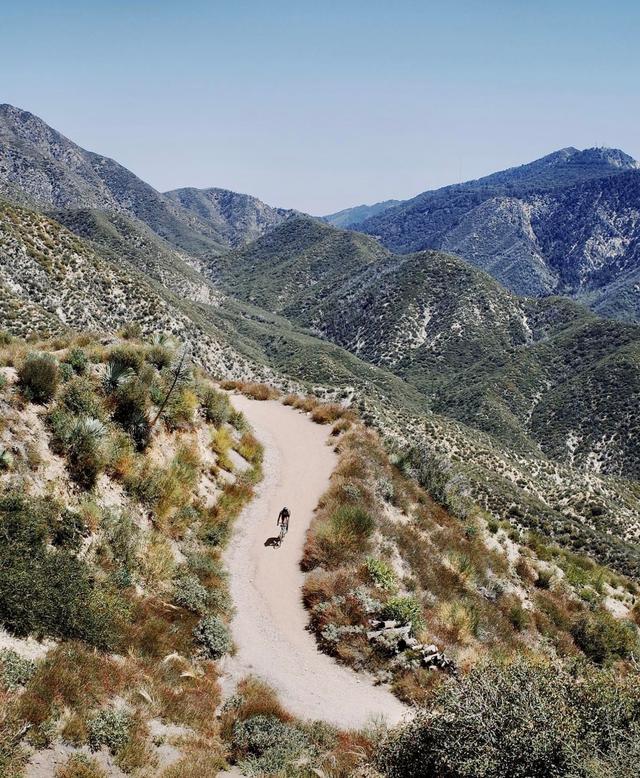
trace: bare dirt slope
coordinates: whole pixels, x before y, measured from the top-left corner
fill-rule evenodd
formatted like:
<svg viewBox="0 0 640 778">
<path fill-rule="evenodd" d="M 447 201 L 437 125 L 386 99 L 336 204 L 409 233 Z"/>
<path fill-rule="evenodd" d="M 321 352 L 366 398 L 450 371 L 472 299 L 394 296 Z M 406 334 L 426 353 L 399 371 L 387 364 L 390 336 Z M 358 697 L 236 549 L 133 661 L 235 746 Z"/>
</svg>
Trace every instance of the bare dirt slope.
<svg viewBox="0 0 640 778">
<path fill-rule="evenodd" d="M 250 673 L 261 677 L 278 691 L 285 706 L 294 714 L 309 719 L 321 719 L 343 728 L 361 727 L 373 718 L 384 718 L 390 724 L 396 724 L 408 711 L 387 689 L 374 686 L 369 679 L 343 667 L 317 650 L 314 638 L 306 629 L 307 615 L 300 599 L 304 577 L 299 568 L 306 530 L 336 462 L 336 456 L 328 442 L 328 429 L 313 423 L 303 414 L 274 401 L 259 402 L 238 395 L 232 400 L 235 407 L 245 414 L 265 448 L 264 479 L 255 498 L 239 519 L 227 555 L 231 592 L 237 612 L 232 624 L 233 634 L 238 650 L 235 657 L 225 660 L 228 691 L 238 679 Z M 290 530 L 282 546 L 277 548 L 264 543 L 277 534 L 276 517 L 285 504 L 291 511 Z"/>
</svg>

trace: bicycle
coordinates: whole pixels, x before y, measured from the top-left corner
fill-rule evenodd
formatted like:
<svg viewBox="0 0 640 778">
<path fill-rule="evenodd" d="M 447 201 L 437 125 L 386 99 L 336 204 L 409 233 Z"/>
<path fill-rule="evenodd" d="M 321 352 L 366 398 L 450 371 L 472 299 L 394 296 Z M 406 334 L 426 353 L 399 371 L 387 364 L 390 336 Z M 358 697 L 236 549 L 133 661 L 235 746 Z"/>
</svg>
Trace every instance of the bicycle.
<svg viewBox="0 0 640 778">
<path fill-rule="evenodd" d="M 280 546 L 281 545 L 284 538 L 288 531 L 288 522 L 281 521 L 280 528 L 278 539 L 278 545 Z"/>
</svg>

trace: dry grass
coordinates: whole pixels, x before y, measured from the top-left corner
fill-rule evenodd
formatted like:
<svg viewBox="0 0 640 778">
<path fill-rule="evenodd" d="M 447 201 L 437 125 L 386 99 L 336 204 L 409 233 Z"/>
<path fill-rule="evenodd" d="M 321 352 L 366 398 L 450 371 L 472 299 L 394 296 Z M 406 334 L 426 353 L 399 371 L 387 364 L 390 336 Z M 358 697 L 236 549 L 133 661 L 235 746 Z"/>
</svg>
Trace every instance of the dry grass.
<svg viewBox="0 0 640 778">
<path fill-rule="evenodd" d="M 132 773 L 139 769 L 152 767 L 157 764 L 157 757 L 150 744 L 149 739 L 149 730 L 146 723 L 139 713 L 133 719 L 127 740 L 123 747 L 118 752 L 116 761 L 121 770 L 127 774 Z"/>
<path fill-rule="evenodd" d="M 140 656 L 159 659 L 175 651 L 187 655 L 193 652 L 193 631 L 199 618 L 195 614 L 168 604 L 159 599 L 151 597 L 141 597 L 134 600 L 131 622 L 122 639 L 123 651 L 131 651 Z"/>
<path fill-rule="evenodd" d="M 222 738 L 228 741 L 232 739 L 233 727 L 236 722 L 245 720 L 259 715 L 275 717 L 285 722 L 291 722 L 292 718 L 279 701 L 275 691 L 263 681 L 253 676 L 249 676 L 238 683 L 236 691 L 236 699 L 238 704 L 223 711 L 220 721 Z"/>
<path fill-rule="evenodd" d="M 179 761 L 163 770 L 157 778 L 215 778 L 228 766 L 225 757 L 225 746 L 218 738 L 207 739 L 199 738 L 194 738 L 181 744 L 180 749 L 185 755 Z"/>
<path fill-rule="evenodd" d="M 320 404 L 315 407 L 311 413 L 311 418 L 315 423 L 322 424 L 326 424 L 333 423 L 343 416 L 345 410 L 341 405 L 333 403 L 327 404 Z"/>
<path fill-rule="evenodd" d="M 263 448 L 253 434 L 246 432 L 242 436 L 237 444 L 236 443 L 235 449 L 246 461 L 253 465 L 259 465 L 262 463 L 263 455 Z"/>
<path fill-rule="evenodd" d="M 398 698 L 408 704 L 426 705 L 433 697 L 437 689 L 444 683 L 445 677 L 440 673 L 436 673 L 430 670 L 422 668 L 414 669 L 402 673 L 395 678 L 393 682 L 392 689 Z"/>
<path fill-rule="evenodd" d="M 65 643 L 50 651 L 44 660 L 39 664 L 26 689 L 18 700 L 17 709 L 19 718 L 37 728 L 46 723 L 55 710 L 70 709 L 82 717 L 90 710 L 121 691 L 127 679 L 126 671 L 120 665 L 109 658 L 78 643 Z"/>
<path fill-rule="evenodd" d="M 237 391 L 252 399 L 262 401 L 271 399 L 275 399 L 280 395 L 276 388 L 263 383 L 250 382 L 239 380 L 225 380 L 220 383 L 221 388 L 228 391 Z"/>
<path fill-rule="evenodd" d="M 103 770 L 95 759 L 86 757 L 82 755 L 71 755 L 63 766 L 56 769 L 55 778 L 107 778 L 107 773 Z"/>
<path fill-rule="evenodd" d="M 233 465 L 229 456 L 229 450 L 234 446 L 234 441 L 228 428 L 222 426 L 212 431 L 211 438 L 211 448 L 216 453 L 217 459 L 217 465 L 228 472 L 233 472 Z"/>
</svg>

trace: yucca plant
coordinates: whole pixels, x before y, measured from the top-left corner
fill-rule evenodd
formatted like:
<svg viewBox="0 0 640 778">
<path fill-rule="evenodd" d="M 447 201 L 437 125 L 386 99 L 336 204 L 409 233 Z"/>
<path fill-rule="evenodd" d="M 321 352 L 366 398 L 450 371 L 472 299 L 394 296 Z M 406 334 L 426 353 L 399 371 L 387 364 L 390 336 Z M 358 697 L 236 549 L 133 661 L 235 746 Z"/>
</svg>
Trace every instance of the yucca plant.
<svg viewBox="0 0 640 778">
<path fill-rule="evenodd" d="M 110 394 L 114 392 L 121 386 L 133 377 L 134 373 L 132 368 L 117 360 L 109 360 L 106 366 L 105 373 L 102 380 L 103 388 L 105 392 Z"/>
<path fill-rule="evenodd" d="M 100 420 L 88 417 L 77 421 L 70 432 L 67 455 L 71 474 L 76 481 L 84 486 L 89 487 L 93 486 L 98 475 L 104 467 L 105 456 L 102 444 L 107 432 L 107 428 Z"/>
</svg>

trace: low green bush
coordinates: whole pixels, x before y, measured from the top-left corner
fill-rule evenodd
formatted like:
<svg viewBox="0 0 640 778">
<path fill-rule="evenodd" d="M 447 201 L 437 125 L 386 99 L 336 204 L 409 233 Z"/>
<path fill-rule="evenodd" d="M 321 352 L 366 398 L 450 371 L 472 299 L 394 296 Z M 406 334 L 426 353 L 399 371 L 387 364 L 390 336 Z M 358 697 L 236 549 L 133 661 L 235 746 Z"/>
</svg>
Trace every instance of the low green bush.
<svg viewBox="0 0 640 778">
<path fill-rule="evenodd" d="M 383 619 L 395 620 L 403 624 L 411 624 L 413 633 L 417 631 L 424 626 L 421 603 L 414 597 L 410 595 L 408 596 L 397 596 L 390 599 L 384 606 L 382 613 Z"/>
<path fill-rule="evenodd" d="M 36 667 L 35 662 L 21 656 L 16 652 L 10 649 L 0 649 L 0 679 L 9 690 L 13 690 L 21 686 L 25 686 L 35 671 Z"/>
<path fill-rule="evenodd" d="M 54 546 L 64 548 L 70 551 L 77 551 L 81 545 L 84 538 L 88 536 L 90 531 L 85 520 L 81 514 L 69 509 L 63 509 L 58 520 L 54 525 L 51 537 L 51 542 Z"/>
<path fill-rule="evenodd" d="M 375 521 L 371 515 L 365 510 L 358 506 L 348 505 L 341 505 L 331 516 L 330 522 L 332 530 L 338 538 L 351 539 L 358 543 L 365 541 L 371 536 L 375 528 Z"/>
<path fill-rule="evenodd" d="M 233 744 L 236 754 L 240 755 L 239 767 L 243 774 L 249 776 L 278 775 L 303 757 L 309 757 L 313 752 L 313 745 L 308 735 L 292 725 L 283 722 L 274 715 L 257 715 L 235 723 L 233 727 Z"/>
<path fill-rule="evenodd" d="M 133 520 L 126 512 L 110 510 L 105 513 L 102 519 L 101 525 L 102 543 L 100 547 L 101 553 L 106 556 L 109 565 L 117 570 L 126 571 L 131 578 L 137 566 L 137 558 L 140 545 L 140 529 Z"/>
<path fill-rule="evenodd" d="M 69 412 L 79 416 L 87 416 L 101 419 L 104 415 L 104 410 L 101 403 L 94 390 L 92 383 L 85 377 L 74 377 L 65 384 L 60 396 L 60 404 Z"/>
<path fill-rule="evenodd" d="M 214 424 L 218 428 L 229 421 L 233 410 L 227 396 L 223 393 L 216 390 L 212 386 L 207 386 L 200 391 L 201 412 L 207 422 Z"/>
<path fill-rule="evenodd" d="M 27 399 L 37 403 L 46 403 L 53 399 L 59 384 L 60 378 L 58 362 L 54 357 L 46 353 L 30 352 L 18 370 L 18 382 L 22 392 Z"/>
<path fill-rule="evenodd" d="M 48 636 L 73 639 L 78 638 L 99 646 L 108 646 L 113 636 L 111 620 L 108 612 L 95 606 L 96 584 L 87 563 L 65 549 L 50 548 L 55 526 L 59 521 L 61 508 L 50 500 L 9 493 L 0 497 L 0 623 L 17 636 Z"/>
<path fill-rule="evenodd" d="M 130 714 L 126 710 L 102 709 L 97 714 L 89 723 L 88 727 L 90 748 L 94 751 L 100 750 L 103 746 L 107 747 L 112 754 L 117 754 L 127 742 L 132 723 Z"/>
<path fill-rule="evenodd" d="M 397 588 L 397 578 L 395 573 L 389 564 L 382 560 L 371 557 L 367 557 L 366 562 L 366 566 L 369 576 L 376 587 L 385 591 L 394 592 Z"/>
<path fill-rule="evenodd" d="M 376 758 L 379 770 L 390 778 L 506 778 L 548 778 L 552 776 L 572 778 L 630 778 L 638 766 L 635 761 L 640 753 L 640 679 L 636 670 L 626 680 L 594 669 L 577 678 L 553 664 L 522 657 L 510 663 L 485 661 L 463 676 L 451 679 L 437 690 L 429 705 L 419 710 L 411 721 L 394 732 L 382 743 Z"/>
<path fill-rule="evenodd" d="M 638 631 L 634 625 L 620 621 L 604 610 L 600 610 L 584 614 L 577 619 L 571 629 L 571 633 L 576 643 L 590 659 L 598 664 L 604 664 L 617 659 L 625 659 L 640 653 L 640 642 L 638 638 Z"/>
<path fill-rule="evenodd" d="M 219 617 L 212 615 L 204 617 L 199 623 L 194 631 L 194 636 L 208 658 L 214 659 L 218 659 L 229 652 L 232 647 L 231 637 L 227 627 Z"/>
<path fill-rule="evenodd" d="M 195 576 L 188 573 L 182 569 L 174 580 L 173 589 L 173 601 L 178 605 L 201 615 L 207 613 L 209 602 L 209 595 L 208 591 Z"/>
<path fill-rule="evenodd" d="M 65 361 L 67 363 L 71 366 L 74 372 L 79 375 L 83 375 L 87 372 L 89 364 L 89 360 L 85 351 L 81 348 L 75 347 L 69 351 Z"/>
</svg>

